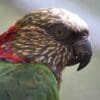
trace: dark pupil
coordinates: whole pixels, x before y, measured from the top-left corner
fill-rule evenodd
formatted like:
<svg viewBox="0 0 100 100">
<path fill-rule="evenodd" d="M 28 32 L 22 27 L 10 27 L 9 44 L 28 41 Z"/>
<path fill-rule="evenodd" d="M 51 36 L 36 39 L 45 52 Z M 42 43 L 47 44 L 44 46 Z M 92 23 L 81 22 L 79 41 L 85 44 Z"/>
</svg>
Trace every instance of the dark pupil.
<svg viewBox="0 0 100 100">
<path fill-rule="evenodd" d="M 54 24 L 49 27 L 48 28 L 48 33 L 52 34 L 51 35 L 57 39 L 65 39 L 69 34 L 67 30 L 66 25 L 65 27 L 63 23 L 57 23 L 55 24 Z M 67 33 L 66 34 L 66 32 L 67 32 Z"/>
<path fill-rule="evenodd" d="M 63 36 L 63 34 L 62 30 L 58 30 L 60 29 L 54 31 L 56 32 L 54 34 L 59 37 L 59 36 Z"/>
</svg>

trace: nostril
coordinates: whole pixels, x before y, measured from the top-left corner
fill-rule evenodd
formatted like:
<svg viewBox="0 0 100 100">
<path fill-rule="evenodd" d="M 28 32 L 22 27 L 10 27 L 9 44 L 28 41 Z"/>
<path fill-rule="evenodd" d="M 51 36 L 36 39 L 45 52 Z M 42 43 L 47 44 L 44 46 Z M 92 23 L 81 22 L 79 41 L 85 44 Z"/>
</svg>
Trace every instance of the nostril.
<svg viewBox="0 0 100 100">
<path fill-rule="evenodd" d="M 87 33 L 83 33 L 82 36 L 82 38 L 87 38 L 88 36 L 88 34 Z"/>
</svg>

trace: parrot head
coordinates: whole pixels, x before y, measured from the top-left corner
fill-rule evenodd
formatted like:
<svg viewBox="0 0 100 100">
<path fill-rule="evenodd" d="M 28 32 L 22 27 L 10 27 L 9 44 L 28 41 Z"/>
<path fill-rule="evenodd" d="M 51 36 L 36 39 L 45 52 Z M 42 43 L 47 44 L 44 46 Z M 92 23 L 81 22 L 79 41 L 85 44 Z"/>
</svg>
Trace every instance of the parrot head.
<svg viewBox="0 0 100 100">
<path fill-rule="evenodd" d="M 92 51 L 90 42 L 88 38 L 89 36 L 89 31 L 88 26 L 85 21 L 84 21 L 78 16 L 68 11 L 63 9 L 53 8 L 45 8 L 47 9 L 43 9 L 37 10 L 25 16 L 16 23 L 16 33 L 17 33 L 14 41 L 12 42 L 11 43 L 12 46 L 14 51 L 20 56 L 20 54 L 23 55 L 28 58 L 29 57 L 34 62 L 44 63 L 48 65 L 57 76 L 59 77 L 62 71 L 65 67 L 66 66 L 71 66 L 77 64 L 79 64 L 78 71 L 84 68 L 90 61 L 92 55 Z"/>
</svg>

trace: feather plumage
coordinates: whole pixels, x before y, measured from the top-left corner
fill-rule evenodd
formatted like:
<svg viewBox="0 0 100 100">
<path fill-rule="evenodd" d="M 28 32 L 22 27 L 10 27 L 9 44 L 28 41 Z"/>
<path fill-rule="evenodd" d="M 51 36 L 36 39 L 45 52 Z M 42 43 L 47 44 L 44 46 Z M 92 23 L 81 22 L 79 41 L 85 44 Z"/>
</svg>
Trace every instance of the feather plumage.
<svg viewBox="0 0 100 100">
<path fill-rule="evenodd" d="M 80 63 L 79 66 L 78 70 L 79 70 L 85 67 L 89 62 L 92 54 L 91 47 L 89 40 L 88 41 L 89 32 L 87 24 L 79 17 L 77 15 L 63 9 L 51 8 L 48 8 L 44 9 L 38 10 L 26 15 L 15 23 L 14 26 L 10 27 L 7 31 L 0 35 L 0 75 L 0 99 L 3 100 L 59 100 L 58 91 L 58 89 L 60 85 L 62 72 L 66 65 L 67 66 L 71 66 Z"/>
</svg>

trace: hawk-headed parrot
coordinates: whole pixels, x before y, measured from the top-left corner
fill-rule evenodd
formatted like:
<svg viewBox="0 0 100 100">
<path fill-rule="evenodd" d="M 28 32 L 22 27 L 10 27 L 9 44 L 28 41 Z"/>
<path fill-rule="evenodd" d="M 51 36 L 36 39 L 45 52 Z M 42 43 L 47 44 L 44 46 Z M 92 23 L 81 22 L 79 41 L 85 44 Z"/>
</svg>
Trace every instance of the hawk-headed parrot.
<svg viewBox="0 0 100 100">
<path fill-rule="evenodd" d="M 89 35 L 89 31 L 88 26 L 85 21 L 84 21 L 78 16 L 68 11 L 63 9 L 53 8 L 43 8 L 45 9 L 41 9 L 33 11 L 33 12 L 26 15 L 19 20 L 7 30 L 7 31 L 0 35 L 0 100 L 59 100 L 59 89 L 61 80 L 61 76 L 62 72 L 65 67 L 74 65 L 79 63 L 78 71 L 84 68 L 89 62 L 91 58 L 92 54 L 91 45 L 89 40 L 88 39 Z"/>
</svg>

